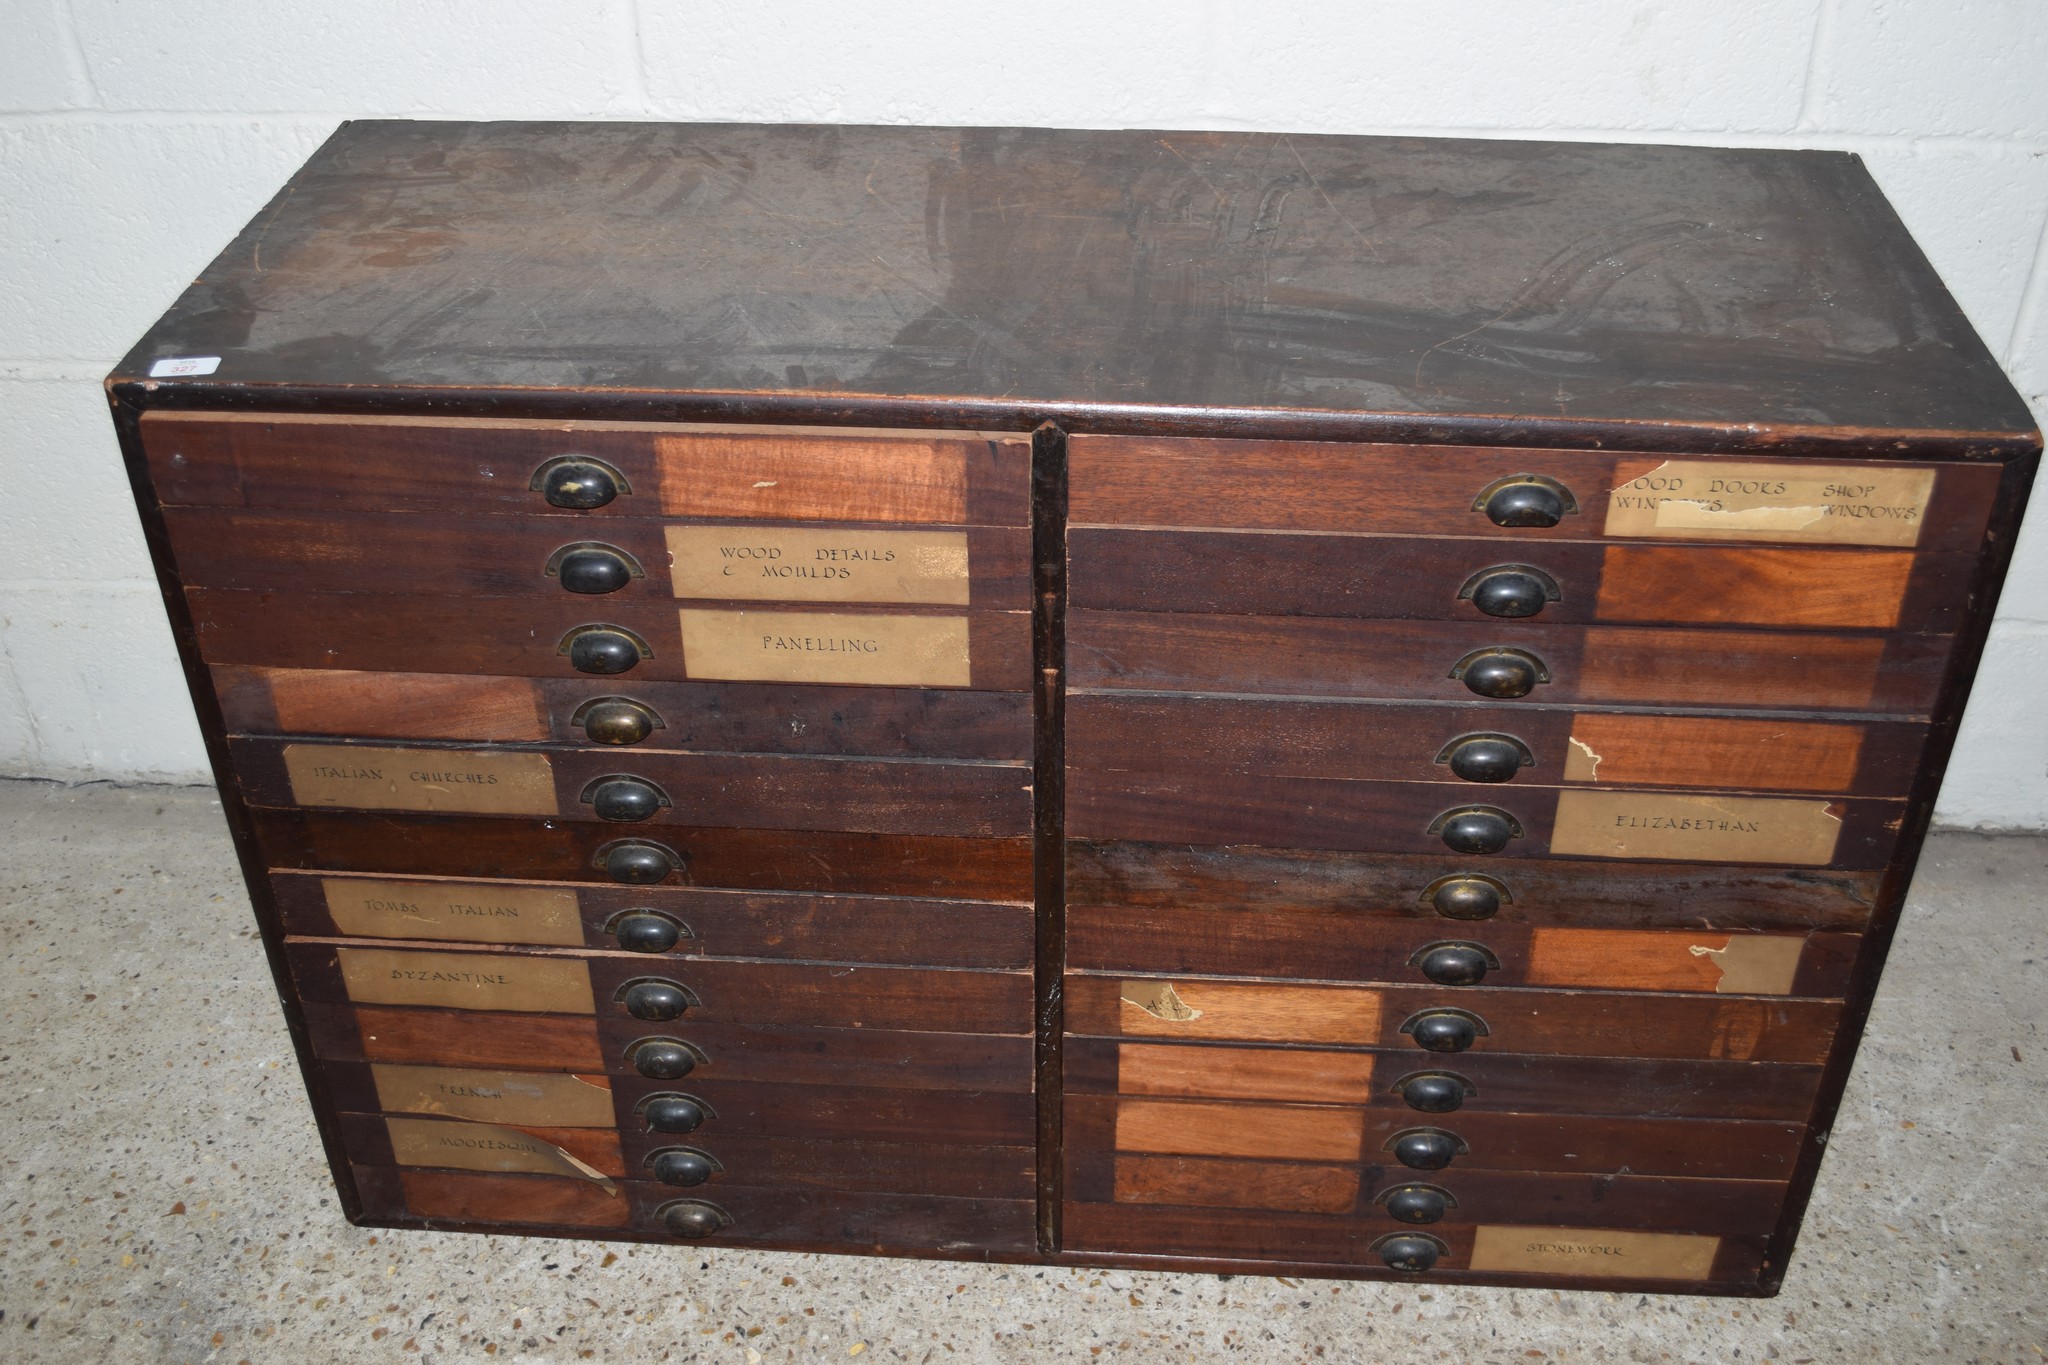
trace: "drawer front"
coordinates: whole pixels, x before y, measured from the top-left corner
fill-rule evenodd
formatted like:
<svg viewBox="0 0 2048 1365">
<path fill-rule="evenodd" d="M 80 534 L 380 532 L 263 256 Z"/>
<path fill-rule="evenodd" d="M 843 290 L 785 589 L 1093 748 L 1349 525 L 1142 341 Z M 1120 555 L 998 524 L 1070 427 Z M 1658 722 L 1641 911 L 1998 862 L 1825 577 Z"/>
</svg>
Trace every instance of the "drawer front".
<svg viewBox="0 0 2048 1365">
<path fill-rule="evenodd" d="M 1625 452 L 1075 435 L 1069 438 L 1070 518 L 1075 525 L 1216 528 L 1478 537 L 1505 543 L 1608 537 L 1668 541 L 1857 545 L 1967 551 L 1977 548 L 1996 493 L 1999 470 L 1986 465 L 1839 461 L 1760 461 L 1738 457 L 1668 457 Z"/>
</svg>

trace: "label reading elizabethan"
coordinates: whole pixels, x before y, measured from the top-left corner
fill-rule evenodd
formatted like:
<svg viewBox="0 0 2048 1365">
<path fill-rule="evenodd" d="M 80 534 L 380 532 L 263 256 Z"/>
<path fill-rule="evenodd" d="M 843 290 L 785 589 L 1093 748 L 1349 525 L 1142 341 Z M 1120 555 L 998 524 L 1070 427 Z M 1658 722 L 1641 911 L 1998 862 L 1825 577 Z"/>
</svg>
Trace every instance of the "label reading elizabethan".
<svg viewBox="0 0 2048 1365">
<path fill-rule="evenodd" d="M 1601 857 L 1823 865 L 1832 861 L 1842 822 L 1825 801 L 1723 796 L 1678 796 L 1654 792 L 1565 790 L 1559 794 L 1550 846 L 1552 854 Z"/>
<path fill-rule="evenodd" d="M 761 612 L 682 609 L 680 616 L 686 675 L 693 679 L 913 686 L 968 686 L 971 680 L 969 624 L 965 616 Z"/>
<path fill-rule="evenodd" d="M 415 1005 L 513 1012 L 595 1014 L 595 1004 L 587 963 L 577 958 L 393 950 L 343 947 L 336 951 L 348 999 L 362 1004 Z"/>
<path fill-rule="evenodd" d="M 576 893 L 567 889 L 447 882 L 424 882 L 322 878 L 322 887 L 328 911 L 339 932 L 350 936 L 543 945 L 578 946 L 584 942 Z"/>
<path fill-rule="evenodd" d="M 311 806 L 498 814 L 550 815 L 559 813 L 548 755 L 528 752 L 392 748 L 345 745 L 287 744 L 282 754 L 294 801 Z"/>
<path fill-rule="evenodd" d="M 379 1108 L 388 1112 L 422 1114 L 535 1127 L 614 1127 L 616 1120 L 609 1082 L 602 1076 L 586 1077 L 562 1073 L 504 1071 L 383 1064 L 372 1064 L 371 1071 Z"/>
<path fill-rule="evenodd" d="M 666 531 L 675 597 L 785 601 L 904 603 L 966 605 L 969 601 L 968 537 L 965 532 L 829 530 L 751 526 L 669 526 Z"/>
<path fill-rule="evenodd" d="M 1910 546 L 1917 543 L 1937 476 L 1934 470 L 1673 460 L 1647 467 L 1645 462 L 1624 462 L 1617 468 L 1617 485 L 1610 496 L 1605 531 L 1608 536 Z"/>
<path fill-rule="evenodd" d="M 1588 1229 L 1493 1225 L 1482 1225 L 1477 1229 L 1468 1268 L 1476 1271 L 1525 1272 L 1596 1277 L 1686 1280 L 1703 1280 L 1710 1277 L 1721 1239 L 1711 1236 Z"/>
</svg>

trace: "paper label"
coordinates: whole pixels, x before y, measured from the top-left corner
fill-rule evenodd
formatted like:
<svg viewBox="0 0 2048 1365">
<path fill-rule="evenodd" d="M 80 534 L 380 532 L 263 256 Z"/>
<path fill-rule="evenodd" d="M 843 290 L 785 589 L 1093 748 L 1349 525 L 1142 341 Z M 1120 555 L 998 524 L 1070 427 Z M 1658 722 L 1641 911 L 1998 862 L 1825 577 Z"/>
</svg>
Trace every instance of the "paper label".
<svg viewBox="0 0 2048 1365">
<path fill-rule="evenodd" d="M 210 375 L 216 372 L 221 362 L 221 357 L 215 356 L 164 358 L 154 362 L 149 371 L 149 377 L 154 378 L 200 376 Z"/>
<path fill-rule="evenodd" d="M 340 933 L 350 936 L 564 946 L 580 946 L 585 942 L 576 893 L 570 889 L 447 882 L 419 882 L 322 878 L 322 886 L 329 913 Z"/>
<path fill-rule="evenodd" d="M 336 952 L 347 995 L 358 1004 L 411 1005 L 495 1011 L 595 1015 L 595 1002 L 586 960 L 555 956 L 521 956 L 341 947 Z"/>
<path fill-rule="evenodd" d="M 1609 499 L 1605 535 L 1621 537 L 1762 541 L 1911 547 L 1917 543 L 1937 476 L 1934 469 L 1675 460 L 1657 464 L 1624 461 L 1617 469 L 1617 485 Z"/>
<path fill-rule="evenodd" d="M 1819 866 L 1832 861 L 1842 823 L 1826 801 L 1705 795 L 1673 795 L 1655 792 L 1566 790 L 1559 794 L 1549 851 L 1556 855 L 1695 861 L 1746 862 Z"/>
<path fill-rule="evenodd" d="M 282 754 L 294 801 L 307 806 L 494 814 L 554 815 L 559 813 L 549 758 L 543 753 L 303 744 L 286 744 Z"/>
<path fill-rule="evenodd" d="M 602 1075 L 586 1077 L 562 1073 L 506 1071 L 383 1064 L 372 1064 L 371 1071 L 380 1110 L 401 1113 L 426 1114 L 522 1126 L 614 1128 L 617 1123 L 609 1081 Z"/>
<path fill-rule="evenodd" d="M 385 1121 L 394 1161 L 397 1165 L 479 1171 L 536 1173 L 588 1179 L 610 1188 L 612 1182 L 605 1174 L 556 1145 L 528 1133 L 499 1125 L 426 1118 L 389 1117 Z"/>
<path fill-rule="evenodd" d="M 966 687 L 971 681 L 969 622 L 965 616 L 795 613 L 682 609 L 680 616 L 686 675 L 691 679 Z"/>
<path fill-rule="evenodd" d="M 1477 1229 L 1468 1268 L 1479 1271 L 1539 1273 L 1596 1277 L 1689 1280 L 1709 1279 L 1721 1240 L 1715 1236 L 1499 1225 L 1482 1225 Z"/>
<path fill-rule="evenodd" d="M 841 530 L 747 526 L 670 526 L 666 528 L 675 597 L 741 600 L 895 603 L 968 605 L 970 592 L 968 538 L 965 532 Z"/>
</svg>

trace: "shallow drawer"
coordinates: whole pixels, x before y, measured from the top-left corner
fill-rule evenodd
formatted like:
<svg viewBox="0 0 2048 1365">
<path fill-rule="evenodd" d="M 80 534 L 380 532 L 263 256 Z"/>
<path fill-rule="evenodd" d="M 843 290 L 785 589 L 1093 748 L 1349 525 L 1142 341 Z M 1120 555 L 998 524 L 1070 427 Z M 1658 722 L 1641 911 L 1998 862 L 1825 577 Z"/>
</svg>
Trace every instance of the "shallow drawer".
<svg viewBox="0 0 2048 1365">
<path fill-rule="evenodd" d="M 142 418 L 142 436 L 156 494 L 165 505 L 387 512 L 401 510 L 556 517 L 566 526 L 629 517 L 667 516 L 1029 526 L 1030 440 L 1017 434 L 682 424 L 153 412 Z M 549 462 L 579 456 L 603 462 L 612 473 L 612 499 L 587 510 L 556 508 L 539 484 Z"/>
<path fill-rule="evenodd" d="M 280 873 L 270 880 L 286 933 L 303 937 L 343 937 L 624 949 L 652 958 L 649 969 L 665 958 L 770 958 L 953 967 L 1030 968 L 1033 948 L 1033 917 L 1028 905 L 965 901 L 776 895 L 662 887 L 623 887 L 500 881 L 476 882 Z"/>
<path fill-rule="evenodd" d="M 1075 435 L 1068 438 L 1071 520 L 1077 525 L 1208 527 L 1486 537 L 1506 544 L 1601 536 L 1680 541 L 1868 545 L 1973 551 L 1981 537 L 2000 475 L 1996 465 L 1760 460 L 1753 457 L 1675 457 L 1608 451 Z"/>
<path fill-rule="evenodd" d="M 1748 1061 L 1814 1065 L 1826 1060 L 1840 1013 L 1839 1000 L 1399 985 L 1373 986 L 1304 984 L 1164 975 L 1098 976 L 1069 973 L 1065 979 L 1065 1028 L 1075 1034 L 1166 1042 L 1241 1042 L 1345 1048 L 1405 1049 L 1422 1064 L 1448 1066 L 1469 1052 Z"/>
<path fill-rule="evenodd" d="M 560 822 L 489 817 L 420 814 L 403 817 L 348 811 L 258 810 L 251 816 L 267 862 L 274 868 L 441 877 L 722 887 L 733 889 L 1029 901 L 1032 888 L 1032 840 L 667 826 L 637 833 L 600 822 Z M 622 848 L 636 858 L 625 877 L 613 872 Z"/>
<path fill-rule="evenodd" d="M 1593 928 L 1564 925 L 1390 921 L 1384 918 L 1265 910 L 1182 910 L 1075 903 L 1069 899 L 1065 959 L 1072 970 L 1182 973 L 1314 980 L 1473 984 L 1699 993 L 1840 997 L 1845 995 L 1863 937 L 1843 932 L 1789 933 Z"/>
<path fill-rule="evenodd" d="M 421 596 L 187 588 L 201 653 L 209 664 L 575 678 L 582 675 L 573 656 L 582 640 L 595 639 L 603 648 L 599 672 L 620 682 L 704 680 L 1023 690 L 1031 688 L 1030 613 L 839 605 L 817 610 L 737 605 L 682 607 L 642 600 L 473 598 L 455 604 Z"/>
<path fill-rule="evenodd" d="M 1477 697 L 1509 701 L 1525 698 L 1556 705 L 1611 703 L 1728 709 L 1752 707 L 1799 711 L 1862 711 L 1920 718 L 1931 708 L 1951 644 L 1950 637 L 1912 634 L 1866 635 L 1613 626 L 1562 626 L 1518 632 L 1495 622 L 1422 622 L 1299 617 L 1261 617 L 1075 610 L 1069 617 L 1070 684 L 1073 688 L 1471 702 Z"/>
<path fill-rule="evenodd" d="M 1621 789 L 1577 790 L 1527 786 L 1450 788 L 1433 784 L 1223 774 L 1171 775 L 1096 771 L 1070 766 L 1066 780 L 1067 828 L 1077 838 L 1217 845 L 1227 843 L 1420 855 L 1434 853 L 1482 863 L 1490 856 L 1600 858 L 1637 861 L 1721 862 L 1812 867 L 1879 868 L 1887 864 L 1905 810 L 1903 801 L 1874 798 L 1820 798 Z"/>
<path fill-rule="evenodd" d="M 1448 538 L 1280 534 L 1075 528 L 1068 537 L 1072 602 L 1083 609 L 1291 616 L 1494 621 L 1514 638 L 1542 639 L 1546 625 L 1595 623 L 1754 626 L 1803 629 L 1892 629 L 1941 633 L 1958 629 L 1976 556 L 1879 549 L 1628 545 L 1556 540 L 1524 547 L 1510 560 L 1497 542 Z"/>
<path fill-rule="evenodd" d="M 1909 789 L 1928 727 L 1898 721 L 1817 721 L 1605 712 L 1523 704 L 1486 706 L 1322 700 L 1251 699 L 1094 692 L 1071 695 L 1067 703 L 1067 754 L 1074 767 L 1147 773 L 1224 774 L 1248 773 L 1311 778 L 1370 778 L 1447 783 L 1476 794 L 1509 785 L 1666 787 L 1901 796 Z M 1158 743 L 1161 733 L 1199 735 L 1200 743 L 1183 748 Z"/>
<path fill-rule="evenodd" d="M 1033 819 L 1029 764 L 864 759 L 799 755 L 739 755 L 651 750 L 484 748 L 237 739 L 229 747 L 245 800 L 254 806 L 328 808 L 599 820 L 622 832 L 657 830 L 672 825 L 996 837 L 1029 835 Z"/>
<path fill-rule="evenodd" d="M 783 684 L 681 683 L 603 678 L 533 678 L 225 666 L 211 669 L 228 732 L 437 740 L 600 744 L 620 754 L 646 749 L 977 759 L 1028 759 L 1031 752 L 1031 703 L 1028 694 Z"/>
<path fill-rule="evenodd" d="M 1199 846 L 1068 839 L 1066 851 L 1068 901 L 1078 904 L 1114 904 L 1172 913 L 1184 909 L 1356 914 L 1422 920 L 1457 935 L 1481 920 L 1584 928 L 1657 927 L 1726 930 L 1858 929 L 1868 921 L 1882 874 L 1879 870 L 1810 870 L 1714 863 L 1648 863 L 1493 857 L 1407 856 L 1245 846 Z"/>
</svg>

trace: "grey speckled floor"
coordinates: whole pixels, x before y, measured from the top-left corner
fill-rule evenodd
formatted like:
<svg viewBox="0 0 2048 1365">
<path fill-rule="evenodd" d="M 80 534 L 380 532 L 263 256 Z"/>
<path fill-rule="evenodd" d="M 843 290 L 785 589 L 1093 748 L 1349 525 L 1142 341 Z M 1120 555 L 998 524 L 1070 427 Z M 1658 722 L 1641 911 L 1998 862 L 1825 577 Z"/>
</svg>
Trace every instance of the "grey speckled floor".
<svg viewBox="0 0 2048 1365">
<path fill-rule="evenodd" d="M 1487 1361 L 2034 1361 L 2048 1348 L 2048 1136 L 2042 964 L 2048 960 L 2048 840 L 1944 836 L 1931 844 L 1785 1291 L 1776 1301 L 1739 1301 L 1032 1269 L 363 1231 L 340 1220 L 211 792 L 0 783 L 0 1057 L 9 1091 L 0 1125 L 0 1361 L 783 1361 Z"/>
</svg>

